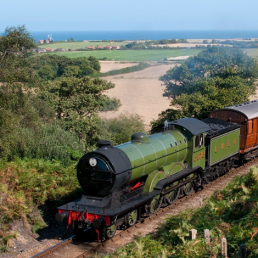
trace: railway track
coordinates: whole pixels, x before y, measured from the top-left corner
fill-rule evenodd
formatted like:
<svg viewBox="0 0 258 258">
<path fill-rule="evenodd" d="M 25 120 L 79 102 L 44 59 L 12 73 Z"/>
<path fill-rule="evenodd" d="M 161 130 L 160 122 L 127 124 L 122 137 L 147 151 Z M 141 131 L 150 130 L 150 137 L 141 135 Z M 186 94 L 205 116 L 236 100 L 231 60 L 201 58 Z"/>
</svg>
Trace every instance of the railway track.
<svg viewBox="0 0 258 258">
<path fill-rule="evenodd" d="M 225 175 L 224 175 L 204 186 L 202 190 L 190 194 L 180 199 L 176 202 L 168 206 L 163 208 L 156 213 L 147 218 L 143 218 L 135 225 L 125 230 L 121 231 L 118 230 L 116 235 L 112 238 L 102 243 L 90 242 L 77 242 L 73 236 L 60 243 L 32 256 L 32 258 L 41 258 L 45 257 L 52 258 L 60 257 L 65 258 L 87 258 L 98 254 L 99 257 L 105 254 L 110 253 L 134 240 L 135 236 L 144 236 L 154 231 L 160 222 L 164 221 L 167 216 L 175 215 L 188 208 L 195 208 L 200 207 L 205 204 L 204 200 L 209 197 L 218 189 L 222 189 L 236 176 L 240 176 L 247 173 L 251 166 L 258 166 L 258 158 L 257 158 L 237 168 L 233 168 Z"/>
</svg>

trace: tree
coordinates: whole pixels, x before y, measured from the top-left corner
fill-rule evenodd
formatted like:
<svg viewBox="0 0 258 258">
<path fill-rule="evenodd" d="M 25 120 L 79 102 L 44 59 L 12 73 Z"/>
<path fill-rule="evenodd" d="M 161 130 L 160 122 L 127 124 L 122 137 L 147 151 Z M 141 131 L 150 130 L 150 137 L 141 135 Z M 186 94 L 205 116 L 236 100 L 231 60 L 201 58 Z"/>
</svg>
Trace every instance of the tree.
<svg viewBox="0 0 258 258">
<path fill-rule="evenodd" d="M 81 142 L 83 142 L 88 150 L 96 143 L 97 136 L 97 128 L 99 119 L 97 114 L 104 104 L 106 100 L 106 96 L 102 95 L 104 91 L 114 87 L 114 84 L 98 78 L 83 77 L 79 79 L 74 77 L 67 78 L 63 78 L 61 81 L 57 81 L 49 85 L 44 91 L 39 94 L 42 99 L 49 101 L 54 108 L 56 113 L 56 117 L 61 123 L 63 128 L 68 131 L 74 131 L 77 135 Z"/>
<path fill-rule="evenodd" d="M 54 79 L 58 77 L 64 76 L 65 77 L 69 77 L 73 76 L 79 78 L 86 76 L 92 76 L 96 74 L 96 73 L 100 71 L 100 66 L 99 62 L 96 58 L 92 57 L 86 58 L 88 57 L 83 57 L 71 59 L 63 56 L 51 55 L 42 55 L 31 58 L 30 63 L 30 68 L 38 74 L 40 78 L 44 80 L 49 78 Z M 49 67 L 52 71 L 50 74 Z M 44 69 L 46 65 L 48 69 Z"/>
<path fill-rule="evenodd" d="M 89 59 L 91 66 L 93 69 L 99 72 L 101 67 L 100 66 L 99 62 L 95 57 L 91 56 L 90 55 Z"/>
<path fill-rule="evenodd" d="M 32 48 L 36 48 L 34 40 L 26 29 L 24 25 L 22 26 L 6 28 L 4 33 L 0 38 L 0 81 L 5 82 L 27 82 L 33 80 L 33 76 L 29 70 L 27 57 L 30 55 Z"/>
<path fill-rule="evenodd" d="M 55 78 L 57 73 L 57 72 L 54 68 L 53 66 L 48 65 L 44 65 L 39 68 L 38 73 L 40 77 L 46 80 L 51 80 Z"/>
<path fill-rule="evenodd" d="M 228 47 L 207 46 L 207 49 L 200 52 L 197 56 L 191 57 L 180 66 L 177 66 L 167 71 L 165 75 L 161 76 L 160 79 L 165 83 L 166 87 L 164 96 L 175 98 L 183 93 L 190 94 L 196 91 L 200 91 L 194 82 L 200 80 L 218 77 L 225 79 L 231 77 L 237 77 L 244 80 L 246 84 L 250 86 L 251 90 L 253 90 L 254 82 L 258 75 L 258 67 L 256 61 L 248 56 L 239 49 Z"/>
<path fill-rule="evenodd" d="M 66 77 L 73 77 L 71 76 L 77 77 L 79 73 L 80 69 L 78 66 L 67 66 L 64 70 L 64 71 L 63 75 Z"/>
<path fill-rule="evenodd" d="M 200 52 L 197 56 L 191 57 L 180 66 L 177 66 L 167 71 L 166 74 L 160 77 L 166 86 L 164 95 L 173 99 L 170 104 L 175 107 L 160 114 L 159 120 L 153 123 L 157 125 L 166 119 L 177 119 L 180 117 L 193 116 L 199 118 L 205 117 L 212 111 L 224 107 L 248 101 L 249 96 L 253 94 L 256 88 L 255 81 L 258 77 L 258 66 L 256 61 L 248 56 L 239 49 L 228 47 L 208 46 L 206 50 Z"/>
</svg>

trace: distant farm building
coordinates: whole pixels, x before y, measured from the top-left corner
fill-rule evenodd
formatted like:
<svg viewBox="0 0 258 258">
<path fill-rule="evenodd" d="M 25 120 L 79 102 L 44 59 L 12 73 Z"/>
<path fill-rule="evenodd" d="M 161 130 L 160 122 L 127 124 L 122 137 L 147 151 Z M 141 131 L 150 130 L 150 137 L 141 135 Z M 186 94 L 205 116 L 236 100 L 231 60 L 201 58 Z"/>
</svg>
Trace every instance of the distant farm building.
<svg viewBox="0 0 258 258">
<path fill-rule="evenodd" d="M 46 49 L 38 48 L 40 49 L 36 49 L 35 52 L 38 53 L 43 53 L 47 52 Z"/>
<path fill-rule="evenodd" d="M 54 49 L 52 48 L 47 48 L 46 51 L 49 52 L 54 52 Z"/>
<path fill-rule="evenodd" d="M 120 47 L 116 45 L 112 46 L 112 49 L 119 49 Z"/>
<path fill-rule="evenodd" d="M 65 49 L 63 48 L 58 48 L 54 50 L 57 52 L 65 52 Z"/>
<path fill-rule="evenodd" d="M 104 49 L 106 49 L 111 50 L 112 48 L 112 46 L 105 46 Z"/>
</svg>

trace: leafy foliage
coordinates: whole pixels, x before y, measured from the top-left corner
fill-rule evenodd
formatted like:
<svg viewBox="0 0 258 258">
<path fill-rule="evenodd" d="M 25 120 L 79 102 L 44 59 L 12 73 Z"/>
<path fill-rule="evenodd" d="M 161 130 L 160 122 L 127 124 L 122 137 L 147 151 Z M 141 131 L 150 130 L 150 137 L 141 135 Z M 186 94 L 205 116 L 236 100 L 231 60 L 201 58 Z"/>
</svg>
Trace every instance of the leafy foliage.
<svg viewBox="0 0 258 258">
<path fill-rule="evenodd" d="M 75 157 L 83 153 L 83 147 L 74 133 L 65 131 L 57 122 L 53 121 L 54 114 L 54 110 L 49 107 L 46 102 L 42 102 L 38 97 L 33 94 L 23 92 L 21 87 L 14 85 L 9 85 L 9 87 L 2 87 L 0 93 L 0 104 L 1 108 L 0 117 L 0 132 L 2 137 L 0 139 L 0 157 L 10 160 L 14 159 L 14 156 L 34 158 L 42 158 L 46 160 L 51 160 L 56 159 L 61 161 L 65 164 L 69 163 Z"/>
<path fill-rule="evenodd" d="M 30 55 L 32 47 L 35 47 L 34 40 L 24 26 L 20 26 L 18 27 L 14 27 L 6 28 L 2 36 L 0 36 L 0 82 L 25 82 L 34 81 L 33 75 L 29 72 L 29 66 L 26 58 Z"/>
<path fill-rule="evenodd" d="M 86 149 L 90 149 L 96 142 L 97 138 L 97 124 L 99 120 L 97 113 L 104 106 L 107 98 L 102 94 L 105 90 L 115 87 L 112 83 L 106 81 L 98 78 L 83 77 L 81 78 L 70 77 L 68 78 L 64 78 L 60 81 L 48 84 L 45 89 L 45 90 L 39 93 L 39 97 L 49 102 L 53 106 L 56 113 L 56 117 L 60 122 L 64 130 L 72 132 L 75 132 L 79 140 L 84 143 Z"/>
<path fill-rule="evenodd" d="M 43 220 L 34 216 L 32 212 L 40 205 L 43 205 L 46 201 L 50 201 L 55 208 L 61 198 L 69 201 L 73 199 L 78 198 L 81 193 L 74 168 L 75 164 L 64 167 L 62 163 L 58 161 L 45 161 L 41 159 L 16 159 L 15 161 L 6 163 L 6 162 L 1 161 L 0 166 L 0 234 L 0 251 L 6 251 L 7 237 L 13 237 L 13 233 L 10 231 L 9 224 L 12 221 L 16 219 L 22 219 L 27 226 L 31 223 L 33 232 L 45 226 Z"/>
<path fill-rule="evenodd" d="M 112 111 L 110 110 L 114 111 L 118 110 L 118 109 L 121 105 L 121 101 L 119 99 L 115 98 L 110 98 L 104 95 L 105 99 L 104 100 L 103 106 L 100 109 L 100 111 L 104 112 L 105 111 Z"/>
<path fill-rule="evenodd" d="M 238 49 L 230 47 L 209 46 L 204 50 L 195 56 L 190 58 L 184 62 L 181 66 L 177 66 L 167 71 L 166 74 L 160 77 L 166 86 L 164 95 L 173 99 L 170 104 L 175 107 L 161 114 L 159 120 L 154 124 L 156 125 L 168 118 L 189 117 L 193 116 L 199 118 L 205 117 L 212 111 L 224 107 L 247 101 L 249 96 L 254 93 L 256 88 L 255 81 L 258 76 L 258 67 L 257 62 Z"/>
<path fill-rule="evenodd" d="M 125 114 L 122 114 L 116 118 L 110 119 L 102 119 L 100 122 L 99 126 L 100 130 L 99 134 L 100 134 L 99 138 L 104 139 L 108 139 L 112 141 L 113 145 L 116 145 L 121 144 L 127 142 L 131 140 L 131 135 L 136 132 L 145 132 L 144 123 L 142 119 L 139 115 L 135 114 L 123 113 Z"/>
<path fill-rule="evenodd" d="M 64 56 L 53 55 L 49 55 L 45 54 L 46 55 L 40 55 L 30 58 L 30 67 L 34 72 L 38 74 L 39 77 L 44 80 L 52 80 L 59 77 L 73 77 L 80 78 L 84 76 L 92 76 L 96 74 L 96 73 L 100 71 L 100 65 L 98 61 L 95 57 L 90 56 L 89 58 L 83 57 L 71 59 Z"/>
</svg>

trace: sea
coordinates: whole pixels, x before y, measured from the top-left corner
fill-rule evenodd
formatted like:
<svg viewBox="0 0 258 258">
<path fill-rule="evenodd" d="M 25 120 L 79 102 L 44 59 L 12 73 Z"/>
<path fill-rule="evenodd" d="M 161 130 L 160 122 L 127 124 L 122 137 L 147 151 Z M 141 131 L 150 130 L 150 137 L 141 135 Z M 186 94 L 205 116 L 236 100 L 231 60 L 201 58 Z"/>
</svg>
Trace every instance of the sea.
<svg viewBox="0 0 258 258">
<path fill-rule="evenodd" d="M 172 39 L 245 39 L 258 38 L 258 30 L 193 30 L 140 30 L 130 31 L 128 30 L 122 31 L 123 30 L 115 31 L 54 31 L 31 31 L 30 33 L 36 41 L 46 39 L 51 36 L 53 41 L 64 41 L 72 37 L 75 41 L 89 40 L 87 41 L 117 40 L 149 40 Z"/>
</svg>

